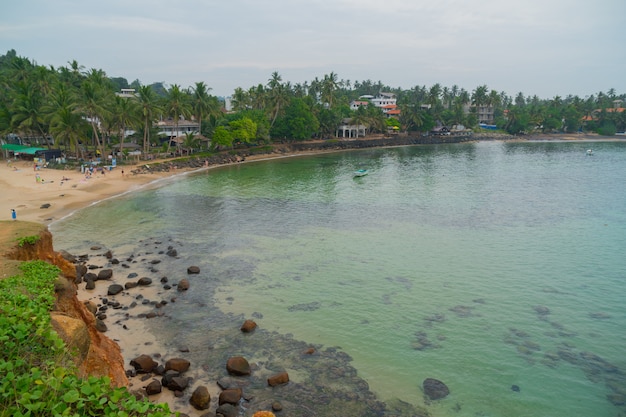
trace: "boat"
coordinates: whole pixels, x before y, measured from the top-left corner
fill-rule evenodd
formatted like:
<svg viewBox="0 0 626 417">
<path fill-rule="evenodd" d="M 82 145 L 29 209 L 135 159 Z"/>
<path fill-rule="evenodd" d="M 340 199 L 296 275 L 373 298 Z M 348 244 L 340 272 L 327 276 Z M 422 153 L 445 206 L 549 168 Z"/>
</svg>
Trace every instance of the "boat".
<svg viewBox="0 0 626 417">
<path fill-rule="evenodd" d="M 592 155 L 593 153 L 592 149 L 588 149 L 587 151 L 587 155 Z"/>
<path fill-rule="evenodd" d="M 354 172 L 354 177 L 360 177 L 364 176 L 368 174 L 368 170 L 364 169 L 360 169 Z"/>
</svg>

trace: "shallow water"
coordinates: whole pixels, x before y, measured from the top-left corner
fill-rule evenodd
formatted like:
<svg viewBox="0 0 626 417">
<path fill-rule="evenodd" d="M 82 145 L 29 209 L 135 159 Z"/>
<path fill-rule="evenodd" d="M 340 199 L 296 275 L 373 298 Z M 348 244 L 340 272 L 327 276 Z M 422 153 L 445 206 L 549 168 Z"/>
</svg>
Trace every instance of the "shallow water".
<svg viewBox="0 0 626 417">
<path fill-rule="evenodd" d="M 433 416 L 614 416 L 626 411 L 616 396 L 626 395 L 625 323 L 626 194 L 622 188 L 626 165 L 626 143 L 593 143 L 594 155 L 587 156 L 585 143 L 482 142 L 473 144 L 403 147 L 290 158 L 223 167 L 97 205 L 52 226 L 56 248 L 79 252 L 96 242 L 121 252 L 146 252 L 155 238 L 179 249 L 179 259 L 160 265 L 158 273 L 178 280 L 187 265 L 199 265 L 203 274 L 191 277 L 192 289 L 167 308 L 167 319 L 150 323 L 173 347 L 185 344 L 197 352 L 194 360 L 219 367 L 211 356 L 221 359 L 240 350 L 267 370 L 286 368 L 295 383 L 311 383 L 308 369 L 298 369 L 299 361 L 272 355 L 272 343 L 280 353 L 289 348 L 282 336 L 299 346 L 315 345 L 321 353 L 331 347 L 350 356 L 350 363 L 380 401 L 395 404 L 399 401 L 426 408 Z M 451 395 L 436 402 L 425 401 L 420 384 L 427 377 L 440 379 L 450 387 Z M 261 330 L 252 338 L 239 342 L 238 326 L 243 318 L 254 318 Z M 354 170 L 367 167 L 369 175 L 353 179 Z M 327 379 L 315 384 L 333 384 Z"/>
</svg>

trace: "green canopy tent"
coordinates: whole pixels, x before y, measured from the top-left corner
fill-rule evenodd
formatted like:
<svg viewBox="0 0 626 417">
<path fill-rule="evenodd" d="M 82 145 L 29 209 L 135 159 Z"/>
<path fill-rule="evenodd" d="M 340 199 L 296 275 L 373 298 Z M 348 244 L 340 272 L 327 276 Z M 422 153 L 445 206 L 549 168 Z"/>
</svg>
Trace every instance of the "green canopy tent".
<svg viewBox="0 0 626 417">
<path fill-rule="evenodd" d="M 37 151 L 47 150 L 46 148 L 32 147 L 24 145 L 10 144 L 2 144 L 2 150 L 6 152 L 11 152 L 14 154 L 20 154 L 35 155 Z"/>
</svg>

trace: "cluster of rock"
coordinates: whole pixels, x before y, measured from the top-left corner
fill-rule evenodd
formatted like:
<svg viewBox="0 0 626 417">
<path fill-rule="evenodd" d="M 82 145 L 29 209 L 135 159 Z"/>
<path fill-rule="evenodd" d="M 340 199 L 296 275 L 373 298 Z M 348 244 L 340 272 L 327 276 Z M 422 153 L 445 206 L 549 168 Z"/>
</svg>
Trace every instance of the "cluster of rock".
<svg viewBox="0 0 626 417">
<path fill-rule="evenodd" d="M 129 362 L 133 369 L 126 371 L 129 377 L 140 377 L 141 381 L 150 381 L 139 390 L 133 391 L 137 397 L 159 395 L 165 388 L 173 392 L 176 397 L 184 397 L 185 391 L 193 384 L 193 378 L 185 376 L 185 372 L 189 370 L 191 363 L 186 359 L 177 357 L 169 359 L 162 365 L 151 356 L 144 353 Z M 229 378 L 221 378 L 216 383 L 222 389 L 217 399 L 217 407 L 214 415 L 221 417 L 234 417 L 240 414 L 240 405 L 244 402 L 250 401 L 253 397 L 245 395 L 242 385 Z M 252 375 L 252 368 L 249 362 L 242 356 L 231 356 L 226 363 L 226 369 L 229 375 L 236 377 L 245 377 Z M 189 398 L 189 404 L 198 410 L 206 410 L 210 408 L 212 400 L 208 386 L 200 385 L 194 389 Z M 289 383 L 289 376 L 287 372 L 280 372 L 267 377 L 267 386 L 272 387 Z M 245 333 L 252 332 L 256 326 L 256 322 L 247 319 L 240 329 Z M 272 411 L 278 411 L 283 410 L 280 402 L 276 401 L 272 403 Z M 202 414 L 207 416 L 214 414 Z"/>
<path fill-rule="evenodd" d="M 96 328 L 101 332 L 107 332 L 106 320 L 109 309 L 127 311 L 136 307 L 139 302 L 154 308 L 150 311 L 136 316 L 148 319 L 163 315 L 159 310 L 170 302 L 175 302 L 176 297 L 172 296 L 169 300 L 151 301 L 146 299 L 139 293 L 129 305 L 124 305 L 115 299 L 117 295 L 128 294 L 131 289 L 151 286 L 154 280 L 149 277 L 141 277 L 135 272 L 128 273 L 126 281 L 123 285 L 114 281 L 114 267 L 130 268 L 130 264 L 138 261 L 133 255 L 121 261 L 114 257 L 110 250 L 99 255 L 107 260 L 108 265 L 104 267 L 90 263 L 90 255 L 74 256 L 62 250 L 62 257 L 75 264 L 76 276 L 75 285 L 84 285 L 85 290 L 92 290 L 102 282 L 107 284 L 107 292 L 105 297 L 101 297 L 99 304 L 88 300 L 84 304 L 96 319 Z M 158 395 L 166 388 L 179 398 L 184 396 L 191 385 L 194 379 L 185 375 L 191 364 L 189 360 L 179 357 L 169 359 L 163 363 L 156 362 L 162 355 L 142 354 L 130 360 L 131 369 L 126 370 L 127 378 L 138 378 L 143 382 L 149 382 L 133 393 L 139 397 Z M 222 390 L 218 396 L 216 416 L 229 417 L 238 415 L 242 401 L 248 401 L 253 398 L 244 394 L 241 382 L 222 377 L 217 383 Z M 252 368 L 246 359 L 240 356 L 233 356 L 225 363 L 228 374 L 234 377 L 244 377 L 252 375 Z M 201 385 L 195 387 L 189 398 L 189 404 L 198 410 L 208 410 L 211 404 L 211 396 L 207 386 Z M 187 291 L 190 287 L 189 279 L 185 278 L 174 284 L 169 284 L 166 276 L 159 279 L 164 290 L 169 290 L 175 287 L 179 291 Z M 287 372 L 279 372 L 267 377 L 267 386 L 272 387 L 286 384 L 290 381 Z M 243 333 L 252 333 L 258 326 L 253 320 L 245 320 L 239 329 Z M 179 253 L 170 245 L 167 250 L 159 251 L 160 255 L 176 257 Z M 200 274 L 200 267 L 192 265 L 185 270 L 188 275 Z M 156 259 L 148 262 L 151 272 L 158 272 L 155 267 L 161 260 Z M 283 408 L 279 401 L 274 401 L 271 406 L 273 411 L 279 411 Z M 91 246 L 90 251 L 101 251 L 101 246 Z M 189 352 L 188 348 L 181 352 Z"/>
</svg>

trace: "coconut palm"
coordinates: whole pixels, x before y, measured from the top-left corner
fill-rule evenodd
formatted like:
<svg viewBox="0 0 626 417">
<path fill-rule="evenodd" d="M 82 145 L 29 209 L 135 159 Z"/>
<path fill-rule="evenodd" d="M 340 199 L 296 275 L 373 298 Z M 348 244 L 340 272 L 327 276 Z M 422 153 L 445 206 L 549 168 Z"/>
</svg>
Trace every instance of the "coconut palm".
<svg viewBox="0 0 626 417">
<path fill-rule="evenodd" d="M 203 82 L 196 82 L 191 94 L 191 105 L 194 117 L 199 124 L 199 133 L 201 133 L 203 120 L 205 115 L 214 114 L 217 110 L 215 107 L 215 102 L 209 94 L 210 88 Z"/>
<path fill-rule="evenodd" d="M 150 133 L 152 125 L 161 111 L 161 107 L 157 95 L 151 86 L 141 86 L 138 91 L 138 99 L 140 115 L 142 121 L 143 139 L 143 150 L 145 154 L 149 152 L 150 140 Z"/>
<path fill-rule="evenodd" d="M 111 111 L 111 119 L 113 127 L 117 128 L 120 145 L 120 152 L 123 148 L 125 139 L 125 134 L 128 127 L 137 125 L 141 123 L 141 110 L 137 99 L 118 96 L 115 96 Z"/>
<path fill-rule="evenodd" d="M 79 107 L 86 116 L 92 127 L 93 138 L 95 138 L 97 147 L 100 151 L 102 158 L 106 159 L 106 150 L 104 144 L 100 137 L 99 130 L 100 121 L 106 117 L 108 112 L 109 104 L 113 97 L 113 93 L 105 73 L 101 70 L 92 69 L 88 73 L 80 88 Z"/>
<path fill-rule="evenodd" d="M 181 89 L 179 85 L 175 84 L 167 91 L 165 99 L 165 111 L 168 116 L 171 117 L 174 122 L 174 127 L 173 138 L 178 134 L 178 128 L 181 117 L 185 118 L 190 116 L 192 111 L 192 107 L 189 101 L 188 95 Z M 171 140 L 168 140 L 167 152 L 170 153 Z M 177 142 L 177 148 L 179 145 Z"/>
</svg>

